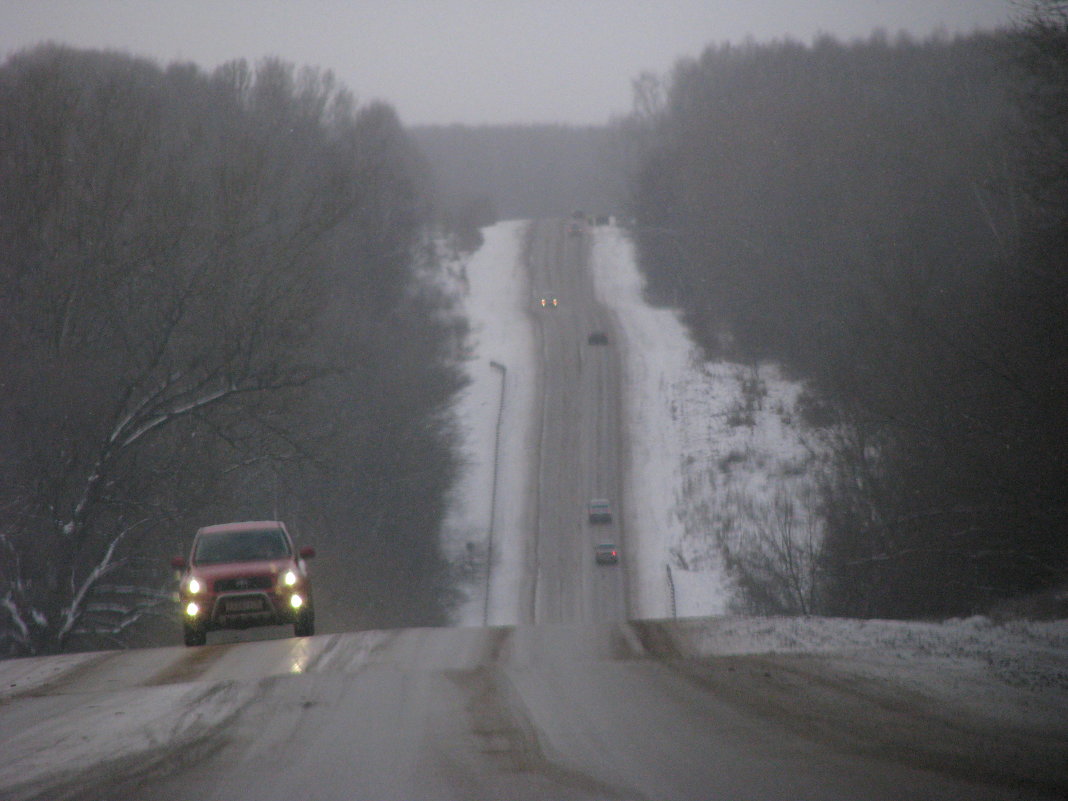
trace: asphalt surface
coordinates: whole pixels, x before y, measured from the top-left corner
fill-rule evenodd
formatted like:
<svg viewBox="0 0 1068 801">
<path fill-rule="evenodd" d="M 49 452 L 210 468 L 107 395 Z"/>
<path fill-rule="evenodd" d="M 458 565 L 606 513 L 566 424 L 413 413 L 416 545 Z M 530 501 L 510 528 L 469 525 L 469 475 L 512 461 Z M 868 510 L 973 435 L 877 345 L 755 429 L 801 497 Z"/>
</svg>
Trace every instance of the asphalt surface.
<svg viewBox="0 0 1068 801">
<path fill-rule="evenodd" d="M 527 572 L 534 586 L 527 621 L 540 624 L 607 622 L 627 619 L 625 501 L 621 490 L 624 466 L 623 435 L 621 427 L 621 368 L 614 321 L 609 310 L 597 305 L 588 264 L 590 235 L 574 235 L 558 220 L 533 222 L 524 255 L 535 296 L 531 304 L 540 345 L 538 419 L 540 446 L 537 451 L 535 517 L 530 526 L 533 535 Z M 600 542 L 617 543 L 624 557 L 617 566 L 595 564 L 593 547 Z M 613 513 L 611 522 L 590 524 L 586 510 L 591 499 L 608 499 Z M 589 344 L 590 333 L 605 332 L 609 344 Z M 556 298 L 558 305 L 541 306 L 540 298 Z"/>
</svg>

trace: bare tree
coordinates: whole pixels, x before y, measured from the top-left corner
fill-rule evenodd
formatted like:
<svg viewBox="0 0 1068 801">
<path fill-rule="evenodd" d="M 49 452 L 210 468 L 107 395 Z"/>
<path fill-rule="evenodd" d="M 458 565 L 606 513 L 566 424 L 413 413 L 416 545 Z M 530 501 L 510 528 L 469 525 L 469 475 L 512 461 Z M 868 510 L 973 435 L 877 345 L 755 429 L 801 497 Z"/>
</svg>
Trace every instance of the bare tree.
<svg viewBox="0 0 1068 801">
<path fill-rule="evenodd" d="M 47 47 L 15 56 L 0 71 L 0 238 L 6 257 L 0 266 L 0 334 L 4 389 L 0 420 L 10 437 L 0 461 L 0 640 L 14 653 L 63 649 L 78 636 L 124 642 L 129 629 L 169 599 L 162 556 L 206 510 L 263 509 L 265 493 L 241 476 L 271 474 L 276 491 L 301 463 L 334 458 L 319 438 L 322 425 L 309 419 L 308 389 L 355 368 L 359 344 L 334 341 L 338 286 L 376 296 L 355 319 L 386 316 L 407 297 L 419 217 L 414 158 L 406 146 L 395 116 L 383 105 L 359 112 L 331 76 L 269 60 L 254 70 L 237 61 L 208 76 L 178 65 L 167 70 L 123 56 Z M 248 493 L 243 501 L 227 501 L 228 489 Z M 379 357 L 370 371 L 394 369 Z"/>
<path fill-rule="evenodd" d="M 821 614 L 824 610 L 820 597 L 823 587 L 819 574 L 821 568 L 823 534 L 821 520 L 802 511 L 809 503 L 802 504 L 784 492 L 779 492 L 769 505 L 752 510 L 751 535 L 725 548 L 729 568 L 742 593 L 743 605 L 750 611 L 760 614 Z"/>
</svg>

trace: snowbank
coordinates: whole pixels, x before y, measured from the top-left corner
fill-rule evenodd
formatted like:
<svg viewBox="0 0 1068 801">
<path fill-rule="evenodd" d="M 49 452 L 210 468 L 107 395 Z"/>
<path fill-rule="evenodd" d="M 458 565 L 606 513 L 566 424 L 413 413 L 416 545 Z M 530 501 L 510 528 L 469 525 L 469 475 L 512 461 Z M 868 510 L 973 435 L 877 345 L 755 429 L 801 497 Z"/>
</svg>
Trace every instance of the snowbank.
<svg viewBox="0 0 1068 801">
<path fill-rule="evenodd" d="M 751 655 L 814 656 L 836 674 L 860 677 L 1016 725 L 1063 734 L 1068 716 L 1068 621 L 995 623 L 983 616 L 939 623 L 794 617 L 729 617 L 666 622 L 677 649 L 685 655 L 699 658 Z"/>
<path fill-rule="evenodd" d="M 719 615 L 734 609 L 737 597 L 724 563 L 725 550 L 736 558 L 757 553 L 769 536 L 782 534 L 779 516 L 790 514 L 790 536 L 798 538 L 798 551 L 803 551 L 806 538 L 819 537 L 818 522 L 812 512 L 812 482 L 823 457 L 818 446 L 799 427 L 794 409 L 803 387 L 782 377 L 773 365 L 751 366 L 705 360 L 675 310 L 651 308 L 643 299 L 644 280 L 637 267 L 633 248 L 622 228 L 596 228 L 592 265 L 599 301 L 614 310 L 625 347 L 624 379 L 630 459 L 628 483 L 633 518 L 628 525 L 629 546 L 638 550 L 636 611 L 641 618 Z"/>
<path fill-rule="evenodd" d="M 487 559 L 494 559 L 489 605 L 485 605 L 485 587 L 468 585 L 469 597 L 454 614 L 457 625 L 472 625 L 514 623 L 519 619 L 518 599 L 524 538 L 522 514 L 530 479 L 527 473 L 533 434 L 536 350 L 535 335 L 527 312 L 529 280 L 520 258 L 527 222 L 509 221 L 484 229 L 484 245 L 458 267 L 463 309 L 471 326 L 471 357 L 464 367 L 470 382 L 458 400 L 455 411 L 463 438 L 464 468 L 455 488 L 443 530 L 443 550 L 452 563 L 466 566 L 469 579 L 481 576 Z M 502 408 L 499 465 L 494 494 L 494 462 L 499 412 Z M 492 530 L 492 554 L 487 545 Z"/>
</svg>

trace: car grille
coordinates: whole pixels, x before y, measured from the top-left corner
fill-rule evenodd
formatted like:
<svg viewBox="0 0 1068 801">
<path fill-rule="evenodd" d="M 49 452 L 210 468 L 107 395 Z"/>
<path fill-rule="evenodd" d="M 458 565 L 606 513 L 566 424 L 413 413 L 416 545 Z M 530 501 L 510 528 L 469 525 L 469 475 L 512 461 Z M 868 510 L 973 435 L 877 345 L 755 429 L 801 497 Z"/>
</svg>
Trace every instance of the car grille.
<svg viewBox="0 0 1068 801">
<path fill-rule="evenodd" d="M 215 593 L 250 590 L 267 589 L 272 589 L 274 581 L 271 575 L 256 576 L 222 579 L 216 581 L 214 587 Z"/>
</svg>

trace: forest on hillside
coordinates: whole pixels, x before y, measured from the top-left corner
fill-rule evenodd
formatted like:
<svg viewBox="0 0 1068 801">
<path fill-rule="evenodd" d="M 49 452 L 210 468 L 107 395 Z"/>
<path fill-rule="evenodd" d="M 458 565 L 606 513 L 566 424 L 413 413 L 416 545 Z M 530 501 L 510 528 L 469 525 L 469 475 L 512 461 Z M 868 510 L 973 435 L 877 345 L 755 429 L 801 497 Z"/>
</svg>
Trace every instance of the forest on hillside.
<svg viewBox="0 0 1068 801">
<path fill-rule="evenodd" d="M 357 106 L 329 74 L 268 60 L 253 68 L 238 60 L 208 74 L 183 63 L 164 67 L 128 56 L 49 45 L 16 54 L 0 66 L 0 426 L 0 656 L 177 641 L 170 555 L 184 555 L 198 526 L 228 520 L 282 518 L 302 543 L 316 546 L 320 626 L 342 628 L 441 624 L 448 610 L 450 578 L 436 547 L 444 499 L 457 463 L 446 408 L 463 380 L 457 366 L 464 327 L 426 276 L 434 271 L 426 166 L 389 105 Z"/>
<path fill-rule="evenodd" d="M 708 355 L 750 362 L 775 361 L 808 386 L 806 418 L 833 439 L 834 467 L 822 482 L 820 510 L 827 527 L 815 565 L 813 613 L 870 617 L 920 617 L 973 613 L 1015 596 L 1063 586 L 1068 578 L 1068 457 L 1060 431 L 1068 414 L 1068 279 L 1065 238 L 1068 228 L 1068 27 L 1064 4 L 1046 1 L 1013 31 L 921 40 L 879 34 L 847 45 L 825 37 L 809 45 L 790 42 L 709 47 L 697 58 L 681 60 L 666 81 L 647 77 L 637 83 L 635 114 L 621 124 L 639 154 L 629 195 L 634 234 L 652 300 L 678 306 Z M 752 599 L 775 597 L 751 583 Z"/>
</svg>

